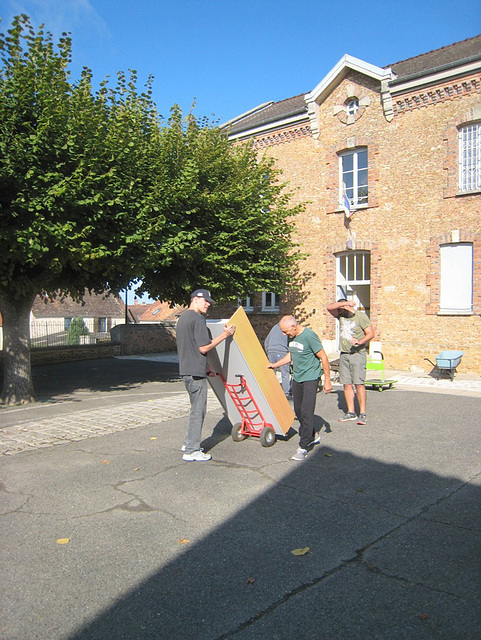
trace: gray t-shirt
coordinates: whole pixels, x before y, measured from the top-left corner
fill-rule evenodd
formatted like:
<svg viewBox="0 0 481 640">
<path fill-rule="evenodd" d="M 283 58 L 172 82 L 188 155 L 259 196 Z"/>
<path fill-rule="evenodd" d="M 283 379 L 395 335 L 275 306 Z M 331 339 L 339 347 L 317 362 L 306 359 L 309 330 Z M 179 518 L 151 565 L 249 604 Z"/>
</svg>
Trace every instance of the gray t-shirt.
<svg viewBox="0 0 481 640">
<path fill-rule="evenodd" d="M 280 328 L 279 323 L 273 326 L 265 340 L 264 344 L 267 354 L 281 354 L 285 355 L 288 351 L 288 340 L 287 336 L 283 334 Z"/>
<path fill-rule="evenodd" d="M 207 373 L 207 356 L 200 353 L 199 347 L 207 345 L 211 342 L 211 336 L 206 324 L 204 316 L 188 308 L 180 317 L 177 323 L 176 334 L 177 347 L 179 358 L 179 368 L 181 376 L 192 375 L 190 376 L 206 377 Z"/>
</svg>

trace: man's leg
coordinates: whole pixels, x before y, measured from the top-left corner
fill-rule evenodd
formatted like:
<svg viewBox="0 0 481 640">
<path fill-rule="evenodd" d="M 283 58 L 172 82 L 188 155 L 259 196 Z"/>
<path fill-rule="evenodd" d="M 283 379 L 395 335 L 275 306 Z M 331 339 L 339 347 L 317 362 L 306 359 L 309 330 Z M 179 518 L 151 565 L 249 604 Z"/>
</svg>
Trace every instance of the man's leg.
<svg viewBox="0 0 481 640">
<path fill-rule="evenodd" d="M 356 394 L 358 399 L 360 411 L 360 414 L 365 414 L 366 412 L 366 389 L 364 384 L 356 384 Z"/>
<path fill-rule="evenodd" d="M 184 384 L 189 394 L 191 406 L 188 425 L 184 439 L 185 453 L 189 454 L 200 449 L 201 437 L 202 428 L 206 412 L 207 402 L 207 378 L 194 379 L 192 376 L 183 376 Z"/>
<path fill-rule="evenodd" d="M 350 413 L 355 413 L 354 408 L 354 397 L 355 399 L 354 389 L 352 384 L 345 384 L 344 387 L 344 394 L 347 407 L 347 412 Z"/>
<path fill-rule="evenodd" d="M 344 396 L 347 407 L 347 410 L 343 417 L 339 418 L 340 421 L 355 420 L 356 416 L 354 409 L 354 399 L 355 397 L 353 384 L 350 354 L 345 353 L 341 353 L 339 365 L 339 378 L 344 390 Z"/>
<path fill-rule="evenodd" d="M 299 444 L 300 448 L 307 450 L 307 449 L 314 438 L 314 415 L 318 384 L 318 380 L 302 382 L 303 394 L 299 417 L 300 421 L 300 426 L 299 430 L 300 440 Z"/>
<path fill-rule="evenodd" d="M 359 414 L 366 414 L 366 391 L 365 387 L 366 371 L 366 365 L 367 357 L 366 352 L 363 352 L 352 355 L 352 379 L 355 386 L 359 405 Z"/>
</svg>

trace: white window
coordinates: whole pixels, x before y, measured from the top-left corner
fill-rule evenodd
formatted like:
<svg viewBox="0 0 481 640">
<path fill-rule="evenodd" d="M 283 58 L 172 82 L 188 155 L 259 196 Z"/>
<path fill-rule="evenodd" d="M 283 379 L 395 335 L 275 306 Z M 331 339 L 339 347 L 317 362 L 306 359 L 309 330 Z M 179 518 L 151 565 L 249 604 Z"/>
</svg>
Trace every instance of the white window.
<svg viewBox="0 0 481 640">
<path fill-rule="evenodd" d="M 250 295 L 248 295 L 244 298 L 239 297 L 238 300 L 238 307 L 242 306 L 246 312 L 252 312 L 253 310 L 253 304 L 252 299 Z"/>
<path fill-rule="evenodd" d="M 262 297 L 262 310 L 266 312 L 279 312 L 279 307 L 280 297 L 278 294 L 270 292 L 263 292 Z"/>
<path fill-rule="evenodd" d="M 340 192 L 340 203 L 344 202 L 344 196 L 348 197 L 351 207 L 354 208 L 368 204 L 368 153 L 366 148 L 360 148 L 355 150 L 344 153 L 339 156 Z"/>
<path fill-rule="evenodd" d="M 455 243 L 451 244 L 441 245 L 440 250 L 441 279 L 440 284 L 440 308 L 439 313 L 444 314 L 471 314 L 473 310 L 473 247 L 471 243 Z"/>
<path fill-rule="evenodd" d="M 350 251 L 337 255 L 337 273 L 336 280 L 338 300 L 344 298 L 348 300 L 354 300 L 358 308 L 368 313 L 370 309 L 370 275 L 371 259 L 370 252 L 366 251 Z"/>
<path fill-rule="evenodd" d="M 481 123 L 476 123 L 462 127 L 459 131 L 459 189 L 461 192 L 481 190 Z"/>
<path fill-rule="evenodd" d="M 347 104 L 346 105 L 346 113 L 349 115 L 355 115 L 359 108 L 359 102 L 357 98 L 352 98 L 354 99 L 349 100 Z"/>
</svg>

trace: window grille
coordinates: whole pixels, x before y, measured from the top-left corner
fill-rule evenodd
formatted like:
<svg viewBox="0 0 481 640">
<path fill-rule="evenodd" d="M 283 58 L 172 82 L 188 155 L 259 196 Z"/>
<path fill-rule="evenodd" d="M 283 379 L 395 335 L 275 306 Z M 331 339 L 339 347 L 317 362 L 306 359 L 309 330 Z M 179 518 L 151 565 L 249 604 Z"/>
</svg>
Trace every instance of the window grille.
<svg viewBox="0 0 481 640">
<path fill-rule="evenodd" d="M 481 190 L 481 123 L 476 123 L 462 127 L 459 132 L 459 189 L 461 192 Z"/>
</svg>

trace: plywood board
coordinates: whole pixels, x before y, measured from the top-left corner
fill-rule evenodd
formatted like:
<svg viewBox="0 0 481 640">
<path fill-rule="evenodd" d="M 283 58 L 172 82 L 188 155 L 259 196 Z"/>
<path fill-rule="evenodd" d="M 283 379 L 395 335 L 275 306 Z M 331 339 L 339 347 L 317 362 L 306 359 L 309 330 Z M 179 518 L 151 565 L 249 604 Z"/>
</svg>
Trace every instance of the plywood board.
<svg viewBox="0 0 481 640">
<path fill-rule="evenodd" d="M 207 324 L 213 338 L 221 334 L 225 323 L 236 325 L 236 331 L 233 337 L 223 341 L 214 349 L 208 353 L 208 360 L 212 369 L 221 374 L 228 384 L 237 384 L 239 380 L 239 374 L 243 376 L 255 401 L 266 423 L 271 424 L 277 435 L 285 435 L 294 421 L 294 414 L 285 396 L 281 386 L 273 370 L 268 368 L 268 359 L 243 308 L 241 306 L 229 320 L 208 320 Z M 232 423 L 236 424 L 242 421 L 242 417 L 231 398 L 220 377 L 209 377 L 209 381 L 218 399 Z"/>
</svg>

